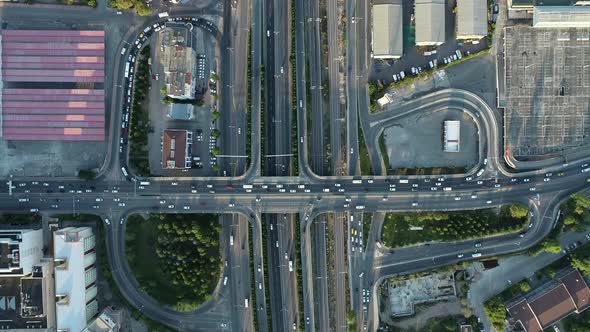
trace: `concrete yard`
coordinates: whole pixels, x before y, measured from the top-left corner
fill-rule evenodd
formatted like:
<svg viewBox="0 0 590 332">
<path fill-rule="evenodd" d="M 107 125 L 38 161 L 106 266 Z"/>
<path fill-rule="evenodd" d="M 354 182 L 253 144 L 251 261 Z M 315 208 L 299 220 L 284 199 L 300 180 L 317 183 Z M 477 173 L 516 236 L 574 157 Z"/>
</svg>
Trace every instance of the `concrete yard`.
<svg viewBox="0 0 590 332">
<path fill-rule="evenodd" d="M 508 150 L 517 157 L 533 159 L 548 155 L 556 155 L 569 152 L 590 142 L 590 96 L 588 92 L 590 87 L 590 46 L 588 39 L 590 35 L 590 29 L 543 29 L 519 26 L 505 28 L 505 71 L 504 75 L 506 106 L 504 115 L 506 127 L 506 142 Z"/>
<path fill-rule="evenodd" d="M 104 161 L 106 147 L 105 142 L 66 142 L 58 141 L 46 142 L 24 141 L 7 141 L 0 139 L 0 176 L 4 177 L 9 175 L 18 176 L 77 176 L 77 172 L 81 169 L 87 169 L 100 168 Z"/>
<path fill-rule="evenodd" d="M 406 167 L 410 168 L 435 167 L 468 167 L 477 164 L 478 137 L 476 124 L 471 117 L 458 110 L 448 109 L 440 111 L 435 111 L 423 114 L 405 117 L 392 126 L 385 129 L 384 134 L 391 169 Z M 461 120 L 460 147 L 460 152 L 443 152 L 443 124 L 444 120 Z"/>
</svg>

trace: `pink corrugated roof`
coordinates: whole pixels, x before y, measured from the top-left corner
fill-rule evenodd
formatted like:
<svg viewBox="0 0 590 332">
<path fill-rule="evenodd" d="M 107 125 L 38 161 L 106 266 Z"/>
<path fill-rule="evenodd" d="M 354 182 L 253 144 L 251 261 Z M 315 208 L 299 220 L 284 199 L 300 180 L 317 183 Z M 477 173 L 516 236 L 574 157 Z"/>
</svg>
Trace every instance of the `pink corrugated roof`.
<svg viewBox="0 0 590 332">
<path fill-rule="evenodd" d="M 104 50 L 74 50 L 52 49 L 27 49 L 29 50 L 21 49 L 7 49 L 3 50 L 3 54 L 7 55 L 26 56 L 104 56 Z"/>
<path fill-rule="evenodd" d="M 4 114 L 66 114 L 70 114 L 93 115 L 105 115 L 105 108 L 89 108 L 85 109 L 75 108 L 23 108 L 4 108 Z"/>
<path fill-rule="evenodd" d="M 34 129 L 28 128 L 9 128 L 5 127 L 3 130 L 3 134 L 23 134 L 30 133 L 28 134 L 49 135 L 60 135 L 64 134 L 64 128 L 32 128 Z M 82 134 L 87 135 L 104 135 L 104 129 L 100 128 L 82 128 Z"/>
<path fill-rule="evenodd" d="M 95 43 L 99 43 L 104 41 L 104 37 L 82 36 L 20 36 L 9 36 L 3 35 L 2 41 L 5 42 L 44 42 L 51 41 L 76 43 L 74 42 Z"/>
<path fill-rule="evenodd" d="M 36 131 L 39 128 L 63 128 L 70 127 L 93 128 L 104 128 L 104 122 L 98 122 L 76 121 L 39 121 L 7 120 L 3 120 L 3 127 L 8 128 L 35 128 Z"/>
<path fill-rule="evenodd" d="M 91 122 L 97 122 L 102 123 L 105 121 L 104 116 L 96 115 L 82 115 L 78 114 L 66 115 L 43 115 L 21 114 L 5 114 L 3 117 L 3 123 L 6 121 L 24 121 L 22 122 L 30 121 L 68 121 Z"/>
<path fill-rule="evenodd" d="M 11 82 L 84 82 L 91 83 L 104 82 L 104 77 L 49 77 L 51 76 L 42 77 L 20 76 L 13 75 L 9 76 L 3 76 L 4 81 Z"/>
<path fill-rule="evenodd" d="M 32 76 L 54 76 L 69 77 L 104 77 L 104 72 L 97 70 L 71 70 L 65 69 L 61 70 L 55 69 L 31 70 L 21 69 L 3 69 L 2 71 L 3 75 L 10 76 L 21 76 L 25 77 Z"/>
<path fill-rule="evenodd" d="M 55 49 L 70 50 L 104 50 L 104 43 L 71 43 L 49 42 L 36 43 L 22 42 L 3 42 L 2 45 L 3 50 L 51 50 Z"/>
<path fill-rule="evenodd" d="M 104 57 L 100 56 L 73 56 L 75 57 L 67 56 L 55 56 L 51 57 L 33 56 L 17 56 L 3 55 L 2 60 L 4 64 L 13 63 L 33 63 L 37 62 L 48 63 L 57 63 L 55 64 L 64 63 L 104 63 Z"/>
<path fill-rule="evenodd" d="M 104 63 L 95 63 L 97 64 L 87 63 L 78 64 L 74 63 L 63 63 L 59 64 L 51 63 L 12 63 L 8 64 L 3 64 L 3 68 L 8 69 L 52 69 L 75 69 L 98 70 L 104 70 Z"/>
<path fill-rule="evenodd" d="M 3 95 L 53 95 L 60 95 L 71 96 L 76 95 L 99 96 L 104 96 L 104 89 L 29 89 L 9 88 L 5 88 L 2 90 Z"/>
<path fill-rule="evenodd" d="M 104 36 L 104 30 L 2 30 L 2 35 L 5 36 L 98 36 Z"/>
<path fill-rule="evenodd" d="M 3 103 L 3 107 L 8 108 L 45 108 L 49 109 L 54 108 L 104 108 L 104 103 L 100 102 L 73 101 L 65 102 L 51 102 L 13 101 L 8 101 Z"/>
<path fill-rule="evenodd" d="M 86 135 L 86 134 L 71 136 L 73 135 L 58 135 L 60 134 L 52 135 L 44 135 L 34 134 L 23 133 L 19 134 L 13 134 L 3 135 L 3 139 L 6 140 L 32 141 L 104 141 L 105 137 L 104 135 Z"/>
</svg>

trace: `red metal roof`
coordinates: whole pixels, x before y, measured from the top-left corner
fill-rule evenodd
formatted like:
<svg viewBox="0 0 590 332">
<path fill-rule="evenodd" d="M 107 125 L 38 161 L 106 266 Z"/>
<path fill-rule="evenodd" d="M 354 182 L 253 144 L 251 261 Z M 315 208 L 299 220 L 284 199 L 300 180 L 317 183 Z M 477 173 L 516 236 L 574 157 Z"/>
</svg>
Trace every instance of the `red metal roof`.
<svg viewBox="0 0 590 332">
<path fill-rule="evenodd" d="M 2 30 L 2 70 L 3 80 L 7 82 L 56 82 L 103 83 L 105 79 L 104 68 L 104 31 L 42 30 Z M 2 97 L 2 123 L 4 140 L 57 140 L 80 141 L 103 141 L 105 137 L 105 100 L 104 90 L 94 89 L 4 89 Z"/>
</svg>

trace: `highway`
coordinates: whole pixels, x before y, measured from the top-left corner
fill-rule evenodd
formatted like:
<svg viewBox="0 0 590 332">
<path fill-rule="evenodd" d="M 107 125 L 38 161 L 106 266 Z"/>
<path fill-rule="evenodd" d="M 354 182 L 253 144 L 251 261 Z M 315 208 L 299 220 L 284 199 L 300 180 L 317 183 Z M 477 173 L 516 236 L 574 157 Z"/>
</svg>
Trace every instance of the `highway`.
<svg viewBox="0 0 590 332">
<path fill-rule="evenodd" d="M 319 1 L 304 1 L 304 10 L 306 43 L 308 51 L 307 56 L 309 79 L 309 88 L 311 99 L 311 108 L 307 114 L 310 116 L 311 126 L 308 139 L 310 139 L 308 161 L 310 169 L 315 173 L 321 175 L 326 175 L 326 158 L 325 154 L 326 148 L 325 144 L 324 121 L 324 112 L 323 107 L 324 99 L 323 95 L 322 74 L 323 69 L 322 62 L 322 49 L 320 37 L 321 19 L 319 16 Z"/>
</svg>

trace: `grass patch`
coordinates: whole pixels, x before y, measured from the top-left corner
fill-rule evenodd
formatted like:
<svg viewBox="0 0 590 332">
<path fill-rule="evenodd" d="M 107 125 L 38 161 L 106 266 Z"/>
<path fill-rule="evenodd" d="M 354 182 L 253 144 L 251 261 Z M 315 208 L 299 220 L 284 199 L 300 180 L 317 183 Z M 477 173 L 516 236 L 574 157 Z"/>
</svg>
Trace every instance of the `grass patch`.
<svg viewBox="0 0 590 332">
<path fill-rule="evenodd" d="M 495 209 L 485 209 L 464 211 L 442 212 L 396 213 L 387 213 L 382 231 L 382 241 L 384 245 L 391 248 L 432 241 L 454 241 L 498 234 L 515 232 L 526 226 L 527 216 L 518 215 L 512 212 L 516 207 L 527 209 L 521 205 L 515 204 L 501 207 L 499 211 Z"/>
<path fill-rule="evenodd" d="M 221 267 L 219 241 L 220 227 L 217 216 L 208 214 L 200 215 L 171 215 L 157 214 L 150 216 L 147 221 L 139 215 L 132 215 L 127 220 L 126 243 L 126 254 L 131 268 L 142 289 L 161 303 L 169 305 L 180 311 L 188 311 L 193 310 L 209 299 L 220 278 Z"/>
<path fill-rule="evenodd" d="M 361 172 L 361 175 L 372 175 L 371 164 L 367 147 L 365 141 L 360 121 L 360 118 L 358 121 L 358 130 L 359 156 Z"/>
</svg>

